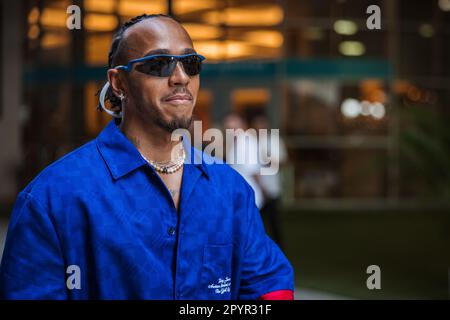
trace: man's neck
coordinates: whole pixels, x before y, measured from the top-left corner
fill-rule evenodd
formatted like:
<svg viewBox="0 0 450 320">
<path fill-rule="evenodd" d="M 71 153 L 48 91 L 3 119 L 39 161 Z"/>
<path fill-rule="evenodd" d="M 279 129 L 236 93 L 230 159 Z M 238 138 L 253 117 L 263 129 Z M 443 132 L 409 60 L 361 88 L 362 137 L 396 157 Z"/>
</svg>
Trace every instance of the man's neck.
<svg viewBox="0 0 450 320">
<path fill-rule="evenodd" d="M 155 124 L 146 124 L 134 119 L 123 119 L 120 125 L 120 129 L 124 134 L 135 146 L 138 150 L 146 159 L 160 162 L 161 161 L 166 161 L 171 160 L 173 150 L 181 148 L 182 146 L 181 142 L 171 140 L 172 134 Z"/>
</svg>

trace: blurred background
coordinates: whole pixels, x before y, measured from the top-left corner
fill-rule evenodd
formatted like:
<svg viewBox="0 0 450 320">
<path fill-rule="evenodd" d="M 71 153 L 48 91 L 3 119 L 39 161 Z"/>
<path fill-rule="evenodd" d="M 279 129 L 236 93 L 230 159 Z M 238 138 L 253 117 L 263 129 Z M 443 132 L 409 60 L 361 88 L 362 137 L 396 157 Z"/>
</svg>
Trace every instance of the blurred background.
<svg viewBox="0 0 450 320">
<path fill-rule="evenodd" d="M 268 116 L 271 128 L 278 128 L 287 148 L 288 160 L 281 170 L 282 192 L 281 228 L 285 252 L 294 265 L 299 298 L 356 298 L 375 299 L 450 298 L 450 0 L 277 0 L 19 0 L 1 1 L 0 50 L 0 142 L 0 253 L 6 232 L 8 220 L 16 195 L 47 165 L 96 136 L 110 120 L 109 116 L 96 110 L 98 100 L 95 95 L 105 81 L 107 57 L 113 33 L 127 19 L 143 13 L 170 13 L 183 24 L 193 39 L 196 50 L 208 58 L 201 79 L 201 89 L 196 107 L 196 118 L 203 120 L 203 130 L 219 126 L 230 111 L 245 114 L 247 109 L 262 110 Z M 66 7 L 76 3 L 81 9 L 83 27 L 79 30 L 68 30 Z M 381 290 L 368 290 L 366 269 L 370 264 L 381 267 Z M 381 30 L 369 30 L 366 25 L 368 5 L 378 5 L 381 10 Z"/>
</svg>

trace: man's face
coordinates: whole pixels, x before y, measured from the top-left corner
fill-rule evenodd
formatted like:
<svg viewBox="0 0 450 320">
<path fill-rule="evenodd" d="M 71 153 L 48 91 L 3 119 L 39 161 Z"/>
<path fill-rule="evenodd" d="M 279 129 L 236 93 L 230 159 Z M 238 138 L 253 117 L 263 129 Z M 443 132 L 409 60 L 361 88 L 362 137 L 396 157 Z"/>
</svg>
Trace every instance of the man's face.
<svg viewBox="0 0 450 320">
<path fill-rule="evenodd" d="M 151 122 L 170 132 L 178 128 L 188 128 L 191 122 L 193 110 L 196 101 L 199 88 L 199 75 L 191 76 L 187 75 L 182 65 L 179 61 L 170 77 L 158 77 L 144 74 L 133 69 L 128 75 L 127 84 L 128 89 L 127 104 L 124 114 L 125 118 L 128 113 L 136 113 L 133 115 L 143 120 Z M 128 29 L 125 34 L 126 40 L 125 49 L 129 60 L 155 54 L 170 54 L 179 55 L 194 52 L 192 41 L 186 31 L 176 22 L 167 18 L 152 18 L 140 22 Z M 185 99 L 172 99 L 175 95 L 180 96 Z"/>
</svg>

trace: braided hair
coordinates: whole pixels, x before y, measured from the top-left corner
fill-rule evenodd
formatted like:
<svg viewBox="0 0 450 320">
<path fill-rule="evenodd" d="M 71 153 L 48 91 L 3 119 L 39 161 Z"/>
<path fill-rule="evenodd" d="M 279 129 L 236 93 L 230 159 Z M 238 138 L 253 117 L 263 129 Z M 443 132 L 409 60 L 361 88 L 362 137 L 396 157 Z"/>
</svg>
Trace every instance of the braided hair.
<svg viewBox="0 0 450 320">
<path fill-rule="evenodd" d="M 130 27 L 144 20 L 152 18 L 163 17 L 169 18 L 178 23 L 180 22 L 171 16 L 163 14 L 143 14 L 132 18 L 123 24 L 115 34 L 113 38 L 110 50 L 108 56 L 108 68 L 113 68 L 121 57 L 122 53 L 120 46 L 122 42 L 123 36 L 126 30 Z M 106 94 L 105 100 L 108 100 L 114 109 L 121 109 L 121 100 L 116 96 L 113 93 L 111 86 L 110 86 Z M 97 110 L 102 111 L 100 104 L 97 106 Z M 116 123 L 120 123 L 120 118 L 115 118 Z M 98 97 L 100 89 L 96 94 Z"/>
</svg>

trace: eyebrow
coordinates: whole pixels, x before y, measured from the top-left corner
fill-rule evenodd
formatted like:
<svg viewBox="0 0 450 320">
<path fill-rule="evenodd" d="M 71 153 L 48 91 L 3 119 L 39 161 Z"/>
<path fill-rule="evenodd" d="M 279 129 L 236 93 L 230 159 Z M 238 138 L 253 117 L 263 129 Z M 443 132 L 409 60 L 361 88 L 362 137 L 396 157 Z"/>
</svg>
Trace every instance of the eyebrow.
<svg viewBox="0 0 450 320">
<path fill-rule="evenodd" d="M 148 56 L 158 54 L 170 54 L 170 51 L 167 49 L 153 49 L 155 50 L 151 50 L 144 55 L 144 56 Z M 183 48 L 182 54 L 197 53 L 193 48 L 185 48 L 184 50 Z"/>
</svg>

